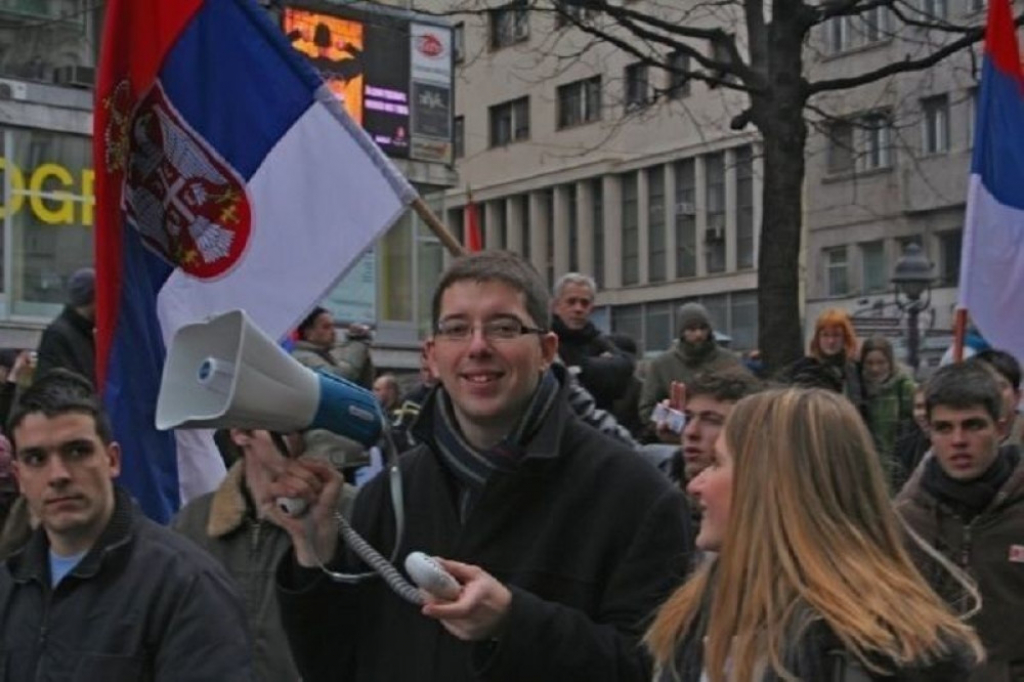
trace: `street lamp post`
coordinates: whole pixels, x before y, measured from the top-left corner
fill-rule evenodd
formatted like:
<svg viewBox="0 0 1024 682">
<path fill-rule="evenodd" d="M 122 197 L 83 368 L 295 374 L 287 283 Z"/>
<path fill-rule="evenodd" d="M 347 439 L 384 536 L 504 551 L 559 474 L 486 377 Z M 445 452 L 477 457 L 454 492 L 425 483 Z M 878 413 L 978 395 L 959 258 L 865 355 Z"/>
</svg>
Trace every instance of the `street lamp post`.
<svg viewBox="0 0 1024 682">
<path fill-rule="evenodd" d="M 930 290 L 933 265 L 924 253 L 920 245 L 910 242 L 904 249 L 904 253 L 896 263 L 891 280 L 895 288 L 896 302 L 899 307 L 907 312 L 908 322 L 907 335 L 908 362 L 915 377 L 918 369 L 920 340 L 918 318 L 921 311 L 927 309 L 930 301 Z M 901 292 L 905 298 L 905 303 L 900 298 Z"/>
</svg>

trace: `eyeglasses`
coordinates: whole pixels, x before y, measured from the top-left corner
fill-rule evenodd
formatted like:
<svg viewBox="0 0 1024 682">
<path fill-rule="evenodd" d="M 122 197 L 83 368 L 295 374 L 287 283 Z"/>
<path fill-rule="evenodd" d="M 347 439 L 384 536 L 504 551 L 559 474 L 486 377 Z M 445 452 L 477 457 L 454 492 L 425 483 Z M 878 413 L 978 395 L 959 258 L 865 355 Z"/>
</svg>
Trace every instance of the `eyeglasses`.
<svg viewBox="0 0 1024 682">
<path fill-rule="evenodd" d="M 489 341 L 510 341 L 527 334 L 544 334 L 546 330 L 527 326 L 515 317 L 493 319 L 479 325 L 485 338 Z M 444 340 L 461 342 L 469 340 L 477 327 L 460 318 L 440 321 L 435 331 L 437 338 Z"/>
</svg>

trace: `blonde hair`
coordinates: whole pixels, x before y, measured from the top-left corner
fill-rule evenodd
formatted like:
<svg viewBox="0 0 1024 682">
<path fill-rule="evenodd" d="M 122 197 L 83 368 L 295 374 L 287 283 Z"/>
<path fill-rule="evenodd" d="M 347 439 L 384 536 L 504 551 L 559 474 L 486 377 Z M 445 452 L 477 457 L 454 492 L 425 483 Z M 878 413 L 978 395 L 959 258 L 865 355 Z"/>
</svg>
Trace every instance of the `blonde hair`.
<svg viewBox="0 0 1024 682">
<path fill-rule="evenodd" d="M 870 435 L 853 406 L 841 395 L 818 389 L 787 388 L 752 395 L 737 403 L 725 424 L 724 439 L 733 459 L 732 503 L 723 545 L 712 576 L 708 565 L 677 590 L 660 610 L 645 640 L 660 667 L 671 667 L 676 648 L 695 622 L 705 599 L 707 626 L 703 663 L 711 682 L 722 682 L 727 661 L 734 674 L 729 679 L 750 680 L 759 665 L 771 667 L 783 680 L 797 679 L 783 665 L 786 648 L 808 623 L 807 614 L 820 617 L 849 651 L 871 670 L 884 673 L 880 658 L 899 666 L 944 660 L 955 650 L 968 649 L 980 660 L 983 655 L 978 638 L 928 586 L 907 553 Z M 960 571 L 956 576 L 977 601 L 977 590 Z"/>
<path fill-rule="evenodd" d="M 834 327 L 839 329 L 843 335 L 844 343 L 843 352 L 846 358 L 853 359 L 857 357 L 857 341 L 854 328 L 849 314 L 845 310 L 838 308 L 830 308 L 823 311 L 816 320 L 814 333 L 811 339 L 809 347 L 809 355 L 819 360 L 823 359 L 819 341 L 820 334 L 823 329 Z"/>
</svg>

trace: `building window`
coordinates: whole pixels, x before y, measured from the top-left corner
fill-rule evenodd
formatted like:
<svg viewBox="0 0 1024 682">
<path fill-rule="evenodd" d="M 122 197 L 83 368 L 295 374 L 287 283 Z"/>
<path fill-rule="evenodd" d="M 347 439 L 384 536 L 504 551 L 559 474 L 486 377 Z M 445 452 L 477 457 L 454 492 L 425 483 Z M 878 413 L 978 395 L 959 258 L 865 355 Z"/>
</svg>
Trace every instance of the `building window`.
<svg viewBox="0 0 1024 682">
<path fill-rule="evenodd" d="M 557 127 L 561 129 L 599 120 L 601 116 L 601 76 L 588 78 L 557 87 Z"/>
<path fill-rule="evenodd" d="M 570 25 L 574 25 L 584 23 L 594 16 L 594 10 L 586 8 L 580 0 L 555 0 L 556 23 L 556 27 L 560 28 Z"/>
<path fill-rule="evenodd" d="M 838 174 L 852 172 L 854 168 L 854 125 L 848 121 L 835 121 L 828 128 L 827 169 L 829 173 Z"/>
<path fill-rule="evenodd" d="M 948 16 L 948 6 L 946 0 L 922 0 L 922 10 L 927 19 L 936 20 L 945 20 Z"/>
<path fill-rule="evenodd" d="M 490 107 L 490 146 L 494 147 L 508 144 L 512 142 L 528 139 L 530 134 L 529 100 L 527 96 Z"/>
<path fill-rule="evenodd" d="M 735 350 L 748 350 L 757 348 L 758 318 L 757 293 L 753 290 L 743 292 L 733 292 L 730 297 L 730 310 L 731 322 L 729 332 L 732 339 L 731 348 Z"/>
<path fill-rule="evenodd" d="M 647 169 L 648 193 L 648 258 L 649 262 L 648 277 L 648 282 L 661 282 L 666 280 L 667 258 L 666 231 L 665 226 L 665 189 L 664 166 L 658 165 Z"/>
<path fill-rule="evenodd" d="M 613 332 L 627 335 L 635 340 L 639 348 L 646 348 L 643 332 L 643 305 L 635 305 L 619 306 L 612 309 L 612 319 L 611 324 Z"/>
<path fill-rule="evenodd" d="M 452 31 L 452 49 L 453 61 L 457 64 L 462 63 L 465 59 L 465 24 L 461 22 L 454 24 Z"/>
<path fill-rule="evenodd" d="M 643 350 L 653 352 L 663 351 L 671 346 L 674 337 L 672 321 L 672 313 L 673 303 L 667 302 L 655 302 L 647 303 L 644 307 Z"/>
<path fill-rule="evenodd" d="M 979 12 L 985 10 L 987 6 L 986 0 L 966 0 L 967 4 L 967 12 Z"/>
<path fill-rule="evenodd" d="M 453 154 L 456 159 L 465 157 L 465 145 L 464 116 L 456 116 L 453 120 Z"/>
<path fill-rule="evenodd" d="M 891 166 L 891 147 L 892 133 L 891 122 L 887 113 L 875 113 L 864 116 L 861 123 L 864 143 L 862 156 L 863 168 L 867 170 L 885 168 Z"/>
<path fill-rule="evenodd" d="M 824 250 L 826 274 L 827 295 L 833 297 L 839 297 L 848 295 L 850 291 L 848 273 L 848 259 L 847 248 L 843 246 Z"/>
<path fill-rule="evenodd" d="M 690 58 L 688 54 L 678 51 L 670 54 L 668 58 L 669 73 L 667 95 L 672 98 L 677 98 L 685 96 L 690 93 Z"/>
<path fill-rule="evenodd" d="M 827 34 L 827 49 L 830 54 L 838 54 L 850 48 L 849 27 L 848 18 L 844 16 L 834 16 L 827 20 L 825 25 Z"/>
<path fill-rule="evenodd" d="M 749 144 L 735 149 L 735 162 L 737 177 L 736 193 L 737 211 L 736 217 L 737 231 L 737 269 L 743 269 L 754 268 L 754 244 L 755 240 L 754 217 L 753 158 L 753 150 Z"/>
<path fill-rule="evenodd" d="M 529 24 L 526 0 L 514 0 L 514 1 L 490 11 L 490 43 L 492 49 L 498 49 L 524 41 L 529 38 Z"/>
<path fill-rule="evenodd" d="M 879 241 L 860 244 L 862 271 L 862 291 L 865 295 L 887 291 L 888 283 L 883 241 Z"/>
<path fill-rule="evenodd" d="M 865 10 L 859 16 L 861 24 L 860 29 L 862 44 L 869 45 L 886 40 L 891 37 L 890 18 L 888 6 L 876 5 Z"/>
<path fill-rule="evenodd" d="M 638 172 L 631 172 L 620 175 L 621 191 L 622 235 L 622 285 L 631 285 L 639 283 L 639 225 L 638 214 L 639 210 L 638 193 Z"/>
<path fill-rule="evenodd" d="M 0 239 L 8 239 L 11 249 L 3 248 L 0 272 L 10 276 L 9 289 L 0 281 L 0 288 L 8 297 L 2 315 L 31 316 L 47 319 L 58 314 L 65 299 L 67 278 L 75 271 L 93 262 L 94 198 L 91 191 L 93 176 L 89 138 L 53 131 L 9 128 L 0 132 L 0 157 L 5 165 L 0 178 L 0 195 L 4 204 L 0 222 Z"/>
<path fill-rule="evenodd" d="M 691 158 L 675 161 L 675 195 L 674 199 L 676 240 L 676 276 L 681 278 L 696 276 L 696 197 L 695 160 Z"/>
<path fill-rule="evenodd" d="M 626 67 L 624 72 L 625 92 L 625 107 L 627 112 L 635 111 L 648 105 L 651 99 L 648 74 L 648 65 L 644 63 L 635 63 Z"/>
<path fill-rule="evenodd" d="M 710 273 L 724 272 L 726 267 L 725 259 L 726 245 L 725 231 L 726 215 L 726 190 L 724 154 L 720 152 L 704 156 L 706 184 L 706 228 L 704 238 L 704 244 L 706 271 Z"/>
<path fill-rule="evenodd" d="M 459 244 L 465 244 L 465 207 L 457 207 L 448 212 L 449 219 L 447 224 L 452 235 Z"/>
<path fill-rule="evenodd" d="M 494 212 L 496 229 L 495 234 L 497 242 L 493 247 L 503 250 L 508 248 L 508 221 L 506 211 L 506 199 L 499 199 L 494 202 L 495 208 Z"/>
<path fill-rule="evenodd" d="M 922 100 L 922 145 L 924 154 L 938 154 L 947 152 L 949 148 L 949 101 L 947 95 L 941 95 Z"/>
<path fill-rule="evenodd" d="M 579 256 L 578 258 L 579 244 L 578 213 L 577 202 L 577 189 L 575 184 L 570 184 L 566 186 L 564 196 L 567 204 L 566 209 L 566 216 L 568 224 L 568 270 L 574 272 L 579 271 Z"/>
<path fill-rule="evenodd" d="M 593 231 L 593 264 L 592 275 L 599 288 L 604 285 L 605 261 L 605 231 L 603 207 L 603 179 L 599 177 L 590 181 L 590 190 Z"/>
<path fill-rule="evenodd" d="M 962 247 L 962 230 L 954 230 L 938 234 L 940 250 L 939 281 L 940 286 L 957 286 L 959 281 Z"/>
<path fill-rule="evenodd" d="M 530 197 L 527 193 L 519 196 L 520 206 L 520 212 L 522 223 L 522 255 L 526 261 L 532 261 L 532 241 L 531 232 Z"/>
<path fill-rule="evenodd" d="M 545 272 L 547 284 L 550 291 L 554 283 L 554 235 L 555 229 L 554 206 L 554 188 L 547 188 L 540 193 L 539 196 L 543 202 L 545 218 L 544 225 L 545 249 Z"/>
<path fill-rule="evenodd" d="M 711 43 L 711 58 L 716 62 L 728 65 L 732 65 L 732 56 L 729 49 L 726 45 L 717 42 Z M 713 76 L 718 79 L 726 83 L 731 83 L 737 80 L 737 76 L 727 69 L 714 70 Z"/>
</svg>

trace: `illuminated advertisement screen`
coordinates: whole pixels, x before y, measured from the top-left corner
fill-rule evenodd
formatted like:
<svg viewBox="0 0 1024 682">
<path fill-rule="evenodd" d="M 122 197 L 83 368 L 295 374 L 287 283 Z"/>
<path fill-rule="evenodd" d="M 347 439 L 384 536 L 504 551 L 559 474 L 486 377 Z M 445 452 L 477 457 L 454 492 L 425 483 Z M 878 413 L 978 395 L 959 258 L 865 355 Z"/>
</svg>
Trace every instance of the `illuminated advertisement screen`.
<svg viewBox="0 0 1024 682">
<path fill-rule="evenodd" d="M 381 12 L 360 11 L 352 7 L 324 9 L 294 6 L 283 9 L 282 24 L 285 34 L 293 46 L 308 57 L 314 67 L 343 102 L 349 115 L 367 131 L 389 157 L 451 162 L 451 53 L 434 59 L 442 62 L 446 79 L 434 77 L 427 102 L 433 104 L 431 111 L 415 111 L 413 69 L 421 70 L 422 57 L 413 54 L 414 41 L 409 19 Z M 444 27 L 433 27 L 432 32 L 442 34 L 444 40 L 437 43 L 445 48 L 449 47 L 451 30 Z M 410 127 L 414 121 L 426 132 L 415 135 Z M 416 45 L 421 47 L 425 42 L 417 36 Z M 435 53 L 438 48 L 431 44 L 428 52 Z M 415 88 L 422 93 L 422 84 Z"/>
</svg>

